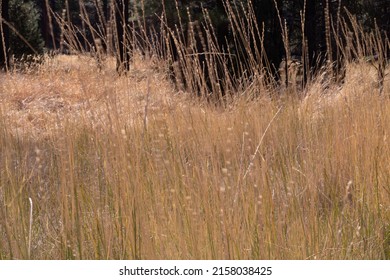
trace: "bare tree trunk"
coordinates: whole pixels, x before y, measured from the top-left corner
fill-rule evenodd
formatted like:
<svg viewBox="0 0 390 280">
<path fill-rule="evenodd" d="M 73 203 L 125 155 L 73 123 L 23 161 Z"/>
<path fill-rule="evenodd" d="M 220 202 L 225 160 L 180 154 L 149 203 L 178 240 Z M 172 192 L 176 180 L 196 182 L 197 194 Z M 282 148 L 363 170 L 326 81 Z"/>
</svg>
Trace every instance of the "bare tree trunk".
<svg viewBox="0 0 390 280">
<path fill-rule="evenodd" d="M 4 22 L 4 21 L 8 22 L 9 20 L 9 13 L 8 15 L 9 7 L 9 1 L 7 0 L 0 0 L 1 3 L 0 8 L 1 6 L 0 15 L 0 33 L 1 37 L 0 44 L 0 69 L 4 69 L 8 71 L 9 61 L 8 53 L 9 43 L 9 30 L 8 26 Z"/>
<path fill-rule="evenodd" d="M 121 73 L 129 70 L 130 66 L 130 44 L 128 28 L 129 22 L 129 0 L 115 0 L 114 6 L 115 12 L 115 18 L 117 42 L 117 72 Z"/>
<path fill-rule="evenodd" d="M 305 28 L 304 33 L 306 37 L 305 44 L 307 48 L 304 57 L 304 83 L 306 84 L 312 77 L 312 71 L 315 67 L 317 58 L 316 51 L 316 27 L 317 19 L 316 0 L 306 0 L 306 8 L 304 16 L 305 22 Z"/>
<path fill-rule="evenodd" d="M 41 3 L 41 9 L 42 13 L 41 18 L 41 31 L 45 44 L 45 48 L 49 49 L 53 48 L 56 49 L 55 37 L 54 36 L 53 22 L 52 17 L 51 10 L 54 9 L 54 4 L 55 4 L 53 0 L 42 0 Z"/>
</svg>

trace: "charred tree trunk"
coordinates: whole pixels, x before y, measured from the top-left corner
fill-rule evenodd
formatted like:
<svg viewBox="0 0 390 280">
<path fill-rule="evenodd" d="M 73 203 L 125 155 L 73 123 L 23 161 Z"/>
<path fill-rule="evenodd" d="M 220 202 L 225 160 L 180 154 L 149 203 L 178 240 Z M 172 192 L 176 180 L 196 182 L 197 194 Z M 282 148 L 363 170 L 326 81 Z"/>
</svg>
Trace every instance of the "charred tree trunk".
<svg viewBox="0 0 390 280">
<path fill-rule="evenodd" d="M 329 75 L 329 81 L 333 81 L 338 83 L 343 81 L 345 74 L 344 59 L 341 47 L 345 44 L 346 38 L 344 38 L 340 28 L 341 10 L 342 6 L 340 1 L 321 0 L 323 1 L 306 0 L 306 9 L 304 14 L 305 24 L 304 32 L 305 38 L 303 54 L 304 70 L 304 82 L 305 84 L 317 74 L 320 69 L 324 66 Z"/>
<path fill-rule="evenodd" d="M 130 32 L 128 32 L 129 18 L 129 0 L 116 0 L 114 3 L 115 15 L 117 50 L 117 72 L 121 73 L 129 70 L 131 57 L 130 56 L 130 47 L 131 43 L 129 39 Z"/>
<path fill-rule="evenodd" d="M 41 24 L 40 22 L 42 36 L 44 40 L 45 46 L 45 48 L 50 49 L 54 48 L 55 50 L 56 48 L 55 37 L 54 38 L 53 22 L 51 12 L 55 5 L 55 1 L 51 0 L 43 0 L 39 3 L 41 3 Z"/>
<path fill-rule="evenodd" d="M 1 4 L 0 17 L 1 21 L 0 22 L 0 31 L 1 35 L 0 44 L 0 69 L 4 69 L 8 70 L 9 60 L 8 54 L 9 42 L 9 29 L 6 23 L 3 22 L 9 22 L 9 1 L 7 0 L 0 0 Z"/>
<path fill-rule="evenodd" d="M 316 0 L 307 0 L 306 4 L 306 8 L 304 16 L 305 22 L 304 30 L 305 36 L 304 41 L 305 39 L 305 44 L 306 50 L 304 50 L 303 60 L 304 62 L 304 83 L 306 84 L 312 77 L 312 72 L 316 65 L 317 58 L 316 43 L 317 17 Z"/>
<path fill-rule="evenodd" d="M 345 74 L 344 59 L 343 54 L 341 48 L 345 43 L 345 39 L 340 29 L 340 25 L 342 4 L 341 0 L 329 1 L 331 0 L 322 0 L 323 12 L 323 28 L 325 32 L 322 41 L 325 40 L 326 50 L 326 61 L 329 73 L 331 78 L 333 82 L 340 83 L 344 80 Z"/>
<path fill-rule="evenodd" d="M 262 63 L 271 71 L 272 76 L 276 76 L 278 71 L 278 67 L 282 61 L 282 59 L 286 52 L 282 36 L 282 28 L 278 17 L 278 13 L 276 7 L 280 8 L 284 5 L 281 0 L 273 1 L 275 0 L 267 0 L 265 1 L 252 1 L 257 24 L 260 27 L 264 25 L 266 27 L 263 34 L 265 42 L 264 45 L 264 51 L 266 55 L 263 59 Z M 254 48 L 261 49 L 261 42 L 258 41 L 254 42 Z"/>
</svg>

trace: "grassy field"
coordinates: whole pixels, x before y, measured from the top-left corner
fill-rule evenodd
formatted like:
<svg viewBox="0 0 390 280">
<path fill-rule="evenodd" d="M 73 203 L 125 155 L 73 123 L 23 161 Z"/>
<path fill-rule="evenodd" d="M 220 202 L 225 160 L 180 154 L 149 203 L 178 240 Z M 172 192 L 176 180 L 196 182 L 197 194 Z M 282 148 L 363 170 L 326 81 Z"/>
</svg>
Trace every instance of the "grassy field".
<svg viewBox="0 0 390 280">
<path fill-rule="evenodd" d="M 383 94 L 379 95 L 372 66 L 364 64 L 349 64 L 345 83 L 342 87 L 313 83 L 300 95 L 270 91 L 255 85 L 223 107 L 195 100 L 185 93 L 176 91 L 157 60 L 136 58 L 127 76 L 118 76 L 111 61 L 99 72 L 94 60 L 81 55 L 54 57 L 31 71 L 0 74 L 0 259 L 390 259 L 390 82 L 386 77 Z"/>
</svg>

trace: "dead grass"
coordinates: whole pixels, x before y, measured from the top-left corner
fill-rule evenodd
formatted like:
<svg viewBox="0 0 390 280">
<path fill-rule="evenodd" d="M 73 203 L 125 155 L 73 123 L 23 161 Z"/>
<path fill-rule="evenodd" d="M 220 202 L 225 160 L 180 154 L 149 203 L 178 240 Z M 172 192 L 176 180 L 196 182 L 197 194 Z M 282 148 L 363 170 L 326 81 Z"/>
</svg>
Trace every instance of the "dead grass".
<svg viewBox="0 0 390 280">
<path fill-rule="evenodd" d="M 12 129 L 21 133 L 25 133 L 34 138 L 52 133 L 55 128 L 63 128 L 65 123 L 80 123 L 80 118 L 84 119 L 94 127 L 108 125 L 107 112 L 114 110 L 123 117 L 127 117 L 131 121 L 138 115 L 143 115 L 147 97 L 149 98 L 149 114 L 158 109 L 168 109 L 174 105 L 171 96 L 165 93 L 171 89 L 169 83 L 165 78 L 165 74 L 154 70 L 152 61 L 141 61 L 141 58 L 137 59 L 131 71 L 126 78 L 118 77 L 115 70 L 115 62 L 112 58 L 107 61 L 104 70 L 99 70 L 94 59 L 84 55 L 72 56 L 59 56 L 52 58 L 48 58 L 44 64 L 25 73 L 2 74 L 1 94 L 2 104 L 2 109 L 11 124 Z"/>
<path fill-rule="evenodd" d="M 0 129 L 0 259 L 28 259 L 29 196 L 34 203 L 31 248 L 31 258 L 36 259 L 388 259 L 390 255 L 390 147 L 389 143 L 390 119 L 389 80 L 385 82 L 384 95 L 380 96 L 364 65 L 351 65 L 343 88 L 314 83 L 308 88 L 305 97 L 270 98 L 268 93 L 247 101 L 247 96 L 239 97 L 226 108 L 218 108 L 187 98 L 184 92 L 177 93 L 157 61 L 136 58 L 128 76 L 116 76 L 112 60 L 99 72 L 93 60 L 84 56 L 61 56 L 50 59 L 35 72 L 0 74 L 0 96 L 1 104 Z"/>
</svg>

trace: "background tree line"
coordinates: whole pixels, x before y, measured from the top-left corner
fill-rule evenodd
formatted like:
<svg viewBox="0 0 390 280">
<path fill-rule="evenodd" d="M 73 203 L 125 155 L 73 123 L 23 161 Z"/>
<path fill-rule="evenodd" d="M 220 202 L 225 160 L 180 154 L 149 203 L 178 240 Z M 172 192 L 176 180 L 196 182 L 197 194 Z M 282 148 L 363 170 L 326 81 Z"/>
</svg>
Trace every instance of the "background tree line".
<svg viewBox="0 0 390 280">
<path fill-rule="evenodd" d="M 340 25 L 351 12 L 364 29 L 371 30 L 377 26 L 383 36 L 388 37 L 390 29 L 389 5 L 388 0 L 317 0 L 271 0 L 241 1 L 201 0 L 197 1 L 151 0 L 83 0 L 1 0 L 1 19 L 0 68 L 6 68 L 10 57 L 20 58 L 33 54 L 40 54 L 50 50 L 59 49 L 64 41 L 64 26 L 72 29 L 77 43 L 87 52 L 95 47 L 95 40 L 108 35 L 109 22 L 114 18 L 115 24 L 111 26 L 111 32 L 115 28 L 117 37 L 116 47 L 120 63 L 125 69 L 129 67 L 130 53 L 124 36 L 129 26 L 148 35 L 151 28 L 157 33 L 161 32 L 161 20 L 165 20 L 166 25 L 173 30 L 179 26 L 185 29 L 189 24 L 190 19 L 204 25 L 207 20 L 213 23 L 215 35 L 226 50 L 235 54 L 243 60 L 248 54 L 244 49 L 237 49 L 234 35 L 229 28 L 229 16 L 226 12 L 226 2 L 245 18 L 245 6 L 249 3 L 255 15 L 257 24 L 261 29 L 264 49 L 267 57 L 260 58 L 275 71 L 283 58 L 294 56 L 306 57 L 307 69 L 312 69 L 320 60 L 331 60 L 336 62 L 342 58 L 342 54 L 337 49 L 335 40 L 327 38 L 327 34 L 332 34 L 334 39 L 340 37 L 341 32 Z M 260 46 L 253 37 L 248 47 L 254 49 Z M 209 18 L 204 19 L 205 9 Z M 310 70 L 306 70 L 306 76 L 310 75 Z M 285 39 L 289 40 L 287 48 Z M 166 19 L 160 18 L 164 14 Z"/>
</svg>

